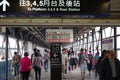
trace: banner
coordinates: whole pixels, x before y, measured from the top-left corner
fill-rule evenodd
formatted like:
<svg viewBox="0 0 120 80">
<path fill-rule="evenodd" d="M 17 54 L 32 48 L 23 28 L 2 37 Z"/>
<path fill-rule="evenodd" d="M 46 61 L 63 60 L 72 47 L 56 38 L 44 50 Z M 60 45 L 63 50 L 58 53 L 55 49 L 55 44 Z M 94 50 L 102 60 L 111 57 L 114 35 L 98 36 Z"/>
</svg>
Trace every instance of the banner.
<svg viewBox="0 0 120 80">
<path fill-rule="evenodd" d="M 108 50 L 113 49 L 113 39 L 105 39 L 107 40 L 102 40 L 102 50 L 105 50 L 103 49 Z"/>
</svg>

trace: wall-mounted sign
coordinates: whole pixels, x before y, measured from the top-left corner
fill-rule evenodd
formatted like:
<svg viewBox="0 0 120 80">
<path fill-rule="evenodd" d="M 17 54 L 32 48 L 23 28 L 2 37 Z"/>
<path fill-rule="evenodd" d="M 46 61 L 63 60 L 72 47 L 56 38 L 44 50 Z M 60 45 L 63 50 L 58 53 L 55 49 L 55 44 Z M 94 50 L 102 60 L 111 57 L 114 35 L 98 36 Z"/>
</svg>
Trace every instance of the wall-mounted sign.
<svg viewBox="0 0 120 80">
<path fill-rule="evenodd" d="M 105 39 L 107 40 L 102 40 L 102 50 L 105 50 L 103 49 L 108 50 L 113 49 L 113 39 Z"/>
<path fill-rule="evenodd" d="M 9 17 L 12 16 L 20 16 L 37 17 L 44 17 L 42 16 L 47 17 L 74 17 L 72 18 L 77 17 L 75 18 L 83 17 L 83 18 L 87 17 L 104 16 L 109 15 L 110 13 L 110 0 L 0 0 L 0 15 L 5 15 Z"/>
</svg>

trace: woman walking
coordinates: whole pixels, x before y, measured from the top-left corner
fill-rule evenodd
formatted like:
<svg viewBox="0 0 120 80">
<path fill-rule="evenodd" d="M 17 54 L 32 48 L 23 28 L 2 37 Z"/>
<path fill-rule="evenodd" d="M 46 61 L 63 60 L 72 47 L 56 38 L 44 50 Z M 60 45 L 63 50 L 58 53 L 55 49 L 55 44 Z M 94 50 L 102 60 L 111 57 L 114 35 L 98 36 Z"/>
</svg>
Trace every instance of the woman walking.
<svg viewBox="0 0 120 80">
<path fill-rule="evenodd" d="M 24 56 L 20 61 L 20 70 L 22 78 L 22 80 L 29 80 L 30 69 L 31 63 L 30 59 L 28 57 L 28 53 L 26 52 L 25 51 Z"/>
<path fill-rule="evenodd" d="M 42 60 L 41 53 L 40 55 L 40 50 L 38 50 L 35 54 L 32 61 L 32 67 L 34 68 L 35 72 L 35 80 L 41 80 L 41 67 L 42 63 L 41 65 Z"/>
<path fill-rule="evenodd" d="M 91 51 L 89 51 L 87 63 L 87 68 L 89 72 L 89 75 L 91 75 L 92 66 L 93 54 L 92 56 Z"/>
</svg>

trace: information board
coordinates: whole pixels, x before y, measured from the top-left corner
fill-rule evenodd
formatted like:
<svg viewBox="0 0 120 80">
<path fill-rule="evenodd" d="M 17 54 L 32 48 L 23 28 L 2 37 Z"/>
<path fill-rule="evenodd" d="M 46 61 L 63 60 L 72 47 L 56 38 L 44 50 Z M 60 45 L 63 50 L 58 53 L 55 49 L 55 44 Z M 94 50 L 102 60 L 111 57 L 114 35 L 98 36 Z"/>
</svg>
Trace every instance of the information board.
<svg viewBox="0 0 120 80">
<path fill-rule="evenodd" d="M 62 78 L 61 73 L 62 70 L 61 65 L 61 48 L 59 44 L 52 44 L 51 47 L 50 59 L 51 67 L 51 80 L 61 80 L 61 76 Z"/>
<path fill-rule="evenodd" d="M 88 17 L 105 16 L 110 14 L 110 0 L 0 0 L 0 15 L 5 15 L 9 17 L 12 16 L 20 16 L 37 17 L 77 17 L 75 18 L 84 17 L 82 18 Z"/>
<path fill-rule="evenodd" d="M 73 29 L 46 29 L 46 42 L 73 42 Z"/>
<path fill-rule="evenodd" d="M 108 50 L 113 49 L 113 39 L 104 39 L 106 40 L 102 40 L 102 50 L 105 50 L 103 49 Z"/>
</svg>

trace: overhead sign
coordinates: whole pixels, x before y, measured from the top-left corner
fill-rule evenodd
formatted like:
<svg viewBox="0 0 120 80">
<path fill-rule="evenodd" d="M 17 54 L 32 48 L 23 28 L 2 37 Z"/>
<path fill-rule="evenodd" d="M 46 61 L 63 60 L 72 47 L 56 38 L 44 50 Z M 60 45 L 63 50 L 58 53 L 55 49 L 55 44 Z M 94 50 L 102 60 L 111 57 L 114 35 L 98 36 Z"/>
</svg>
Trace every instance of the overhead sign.
<svg viewBox="0 0 120 80">
<path fill-rule="evenodd" d="M 3 12 L 6 11 L 6 6 L 10 6 L 10 4 L 5 0 L 4 0 L 0 2 L 0 6 L 2 6 L 2 10 Z"/>
<path fill-rule="evenodd" d="M 110 14 L 110 0 L 0 0 L 0 15 L 5 15 L 9 17 L 12 16 L 19 16 L 24 15 L 30 17 L 43 17 L 41 16 L 48 17 L 77 17 L 75 18 L 84 17 L 82 18 L 87 17 L 104 16 L 105 14 L 105 16 Z"/>
<path fill-rule="evenodd" d="M 46 42 L 73 42 L 73 29 L 46 29 Z"/>
</svg>

